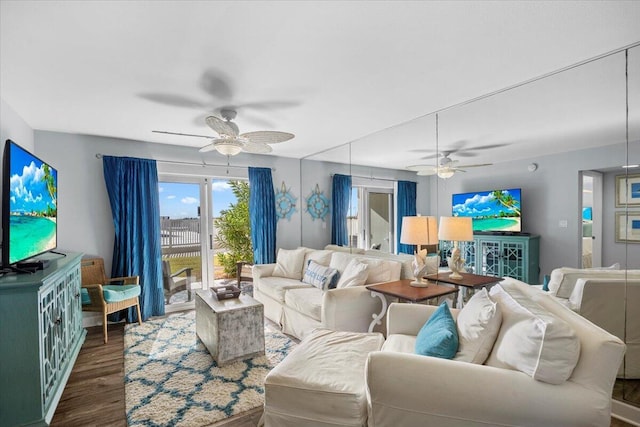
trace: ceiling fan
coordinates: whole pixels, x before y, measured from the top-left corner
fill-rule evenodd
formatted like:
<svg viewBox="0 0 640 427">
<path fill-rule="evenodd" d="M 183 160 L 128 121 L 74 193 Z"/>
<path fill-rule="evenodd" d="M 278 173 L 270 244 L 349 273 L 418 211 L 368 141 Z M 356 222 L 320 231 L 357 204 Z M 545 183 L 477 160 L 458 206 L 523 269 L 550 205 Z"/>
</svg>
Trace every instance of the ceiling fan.
<svg viewBox="0 0 640 427">
<path fill-rule="evenodd" d="M 221 111 L 222 118 L 212 115 L 206 117 L 205 121 L 208 126 L 218 134 L 218 138 L 212 138 L 211 136 L 188 134 L 155 130 L 151 132 L 174 135 L 198 137 L 212 139 L 211 143 L 199 149 L 200 153 L 215 150 L 224 155 L 229 156 L 233 156 L 243 152 L 258 154 L 264 154 L 272 152 L 271 144 L 284 142 L 294 138 L 294 134 L 276 131 L 260 131 L 248 132 L 240 134 L 237 124 L 232 121 L 237 115 L 236 110 L 223 108 Z"/>
<path fill-rule="evenodd" d="M 467 167 L 468 168 L 488 166 L 492 163 L 464 165 L 459 165 L 457 160 L 453 160 L 449 157 L 453 152 L 446 151 L 441 153 L 442 158 L 440 160 L 437 166 L 431 165 L 418 165 L 408 166 L 407 169 L 411 171 L 417 172 L 417 175 L 425 176 L 437 174 L 439 178 L 446 179 L 452 177 L 457 172 L 466 172 Z"/>
</svg>

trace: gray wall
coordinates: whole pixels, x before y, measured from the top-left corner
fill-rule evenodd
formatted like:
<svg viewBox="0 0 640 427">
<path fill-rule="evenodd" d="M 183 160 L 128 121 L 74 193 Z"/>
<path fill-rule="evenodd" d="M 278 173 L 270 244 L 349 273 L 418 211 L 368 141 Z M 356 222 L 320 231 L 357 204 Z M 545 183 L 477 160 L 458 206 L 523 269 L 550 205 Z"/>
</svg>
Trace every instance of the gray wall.
<svg viewBox="0 0 640 427">
<path fill-rule="evenodd" d="M 103 176 L 102 161 L 96 158 L 96 154 L 137 157 L 154 159 L 202 163 L 203 157 L 196 149 L 175 146 L 93 136 L 39 131 L 35 132 L 35 149 L 37 154 L 58 169 L 59 204 L 58 209 L 58 245 L 61 250 L 77 251 L 102 256 L 109 272 L 112 255 L 114 231 L 110 207 Z M 283 180 L 295 192 L 299 192 L 299 160 L 281 157 L 244 155 L 231 159 L 231 164 L 275 168 L 273 175 L 274 184 L 279 186 Z M 230 168 L 227 176 L 225 167 L 208 167 L 165 164 L 158 162 L 159 173 L 183 173 L 193 175 L 246 178 L 246 169 Z M 300 243 L 300 213 L 293 215 L 290 221 L 279 221 L 277 239 L 279 247 L 297 247 Z M 208 153 L 204 158 L 207 163 L 226 164 L 226 158 L 215 153 Z"/>
<path fill-rule="evenodd" d="M 34 150 L 34 131 L 5 101 L 0 98 L 0 136 L 1 146 L 4 147 L 4 144 L 7 139 L 11 139 L 27 150 L 33 152 Z"/>
<path fill-rule="evenodd" d="M 451 216 L 451 194 L 458 193 L 507 188 L 522 188 L 523 231 L 541 235 L 540 267 L 542 275 L 549 274 L 552 269 L 563 266 L 578 267 L 580 259 L 579 246 L 581 227 L 579 203 L 579 189 L 578 170 L 604 170 L 616 168 L 617 172 L 606 175 L 604 185 L 603 240 L 603 266 L 618 262 L 624 266 L 626 258 L 630 261 L 630 266 L 638 268 L 640 257 L 640 245 L 630 244 L 625 255 L 625 244 L 615 243 L 613 234 L 614 224 L 614 207 L 613 196 L 615 189 L 613 175 L 624 173 L 620 166 L 625 163 L 626 155 L 625 144 L 615 145 L 505 163 L 469 170 L 465 173 L 459 173 L 447 180 L 432 178 L 432 204 L 436 215 Z M 640 143 L 630 143 L 629 159 L 640 159 Z M 533 162 L 539 165 L 537 172 L 529 172 L 526 167 Z M 566 228 L 560 226 L 560 220 L 568 222 Z"/>
</svg>

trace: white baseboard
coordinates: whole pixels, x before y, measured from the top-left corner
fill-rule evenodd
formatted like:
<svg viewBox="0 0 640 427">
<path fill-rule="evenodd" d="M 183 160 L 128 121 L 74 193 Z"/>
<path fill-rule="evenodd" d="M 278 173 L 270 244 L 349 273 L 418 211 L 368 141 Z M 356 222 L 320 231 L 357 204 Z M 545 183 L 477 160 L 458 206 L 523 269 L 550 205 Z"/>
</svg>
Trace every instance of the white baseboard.
<svg viewBox="0 0 640 427">
<path fill-rule="evenodd" d="M 612 417 L 633 425 L 636 426 L 640 426 L 640 408 L 614 399 L 612 402 Z"/>
<path fill-rule="evenodd" d="M 102 324 L 102 317 L 101 313 L 87 312 L 83 312 L 82 324 L 83 328 L 85 328 L 97 326 L 101 326 Z"/>
</svg>

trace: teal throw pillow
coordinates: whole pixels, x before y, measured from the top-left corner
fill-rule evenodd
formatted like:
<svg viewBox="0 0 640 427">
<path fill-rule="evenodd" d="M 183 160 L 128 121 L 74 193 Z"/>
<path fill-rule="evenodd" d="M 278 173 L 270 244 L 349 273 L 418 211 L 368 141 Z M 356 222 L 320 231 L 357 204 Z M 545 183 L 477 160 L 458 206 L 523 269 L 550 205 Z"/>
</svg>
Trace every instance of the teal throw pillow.
<svg viewBox="0 0 640 427">
<path fill-rule="evenodd" d="M 459 343 L 457 328 L 448 306 L 444 301 L 436 310 L 421 329 L 416 337 L 415 352 L 420 355 L 451 359 L 456 355 Z"/>
</svg>

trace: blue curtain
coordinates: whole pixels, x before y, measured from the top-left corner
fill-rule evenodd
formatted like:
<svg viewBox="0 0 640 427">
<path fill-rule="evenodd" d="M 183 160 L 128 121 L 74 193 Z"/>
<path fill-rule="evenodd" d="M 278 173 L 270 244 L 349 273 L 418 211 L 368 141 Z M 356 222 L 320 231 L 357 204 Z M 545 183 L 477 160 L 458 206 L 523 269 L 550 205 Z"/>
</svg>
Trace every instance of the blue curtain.
<svg viewBox="0 0 640 427">
<path fill-rule="evenodd" d="M 272 178 L 271 169 L 267 168 L 260 168 L 248 167 L 250 192 L 249 199 L 249 210 L 252 242 L 254 255 L 254 264 L 261 264 L 274 263 L 276 259 L 276 236 L 277 218 L 275 202 L 275 193 Z"/>
<path fill-rule="evenodd" d="M 155 315 L 164 315 L 165 311 L 162 278 L 161 257 L 160 218 L 157 169 L 155 160 L 121 157 L 103 156 L 104 176 L 111 207 L 115 231 L 115 235 L 111 277 L 139 276 L 141 286 L 140 305 L 143 321 Z M 126 315 L 127 322 L 137 321 L 136 308 L 128 308 Z"/>
<path fill-rule="evenodd" d="M 402 219 L 405 216 L 415 216 L 417 212 L 416 203 L 416 183 L 408 181 L 397 181 L 397 212 L 396 235 L 396 245 L 398 253 L 414 254 L 414 245 L 401 244 L 400 242 Z"/>
<path fill-rule="evenodd" d="M 335 174 L 332 181 L 332 202 L 333 208 L 331 230 L 331 243 L 340 246 L 349 246 L 347 223 L 347 219 L 350 201 L 352 180 L 351 176 Z"/>
</svg>

